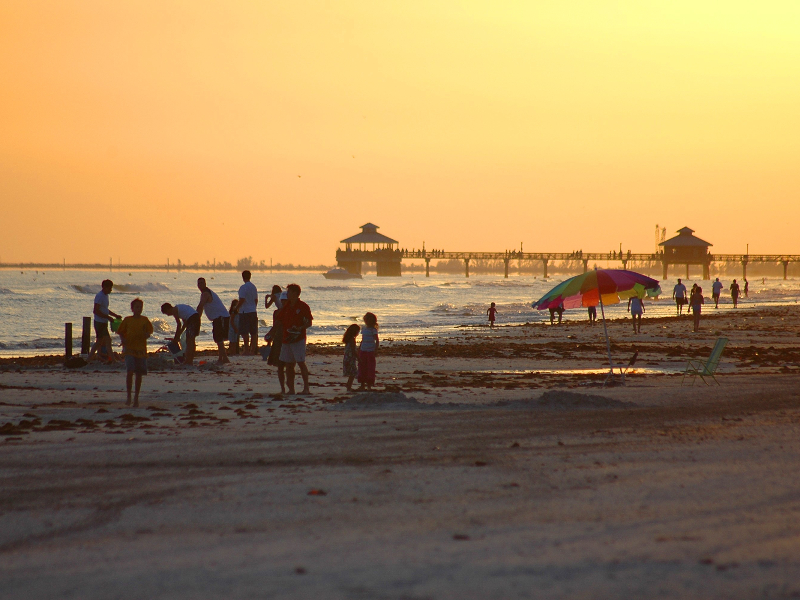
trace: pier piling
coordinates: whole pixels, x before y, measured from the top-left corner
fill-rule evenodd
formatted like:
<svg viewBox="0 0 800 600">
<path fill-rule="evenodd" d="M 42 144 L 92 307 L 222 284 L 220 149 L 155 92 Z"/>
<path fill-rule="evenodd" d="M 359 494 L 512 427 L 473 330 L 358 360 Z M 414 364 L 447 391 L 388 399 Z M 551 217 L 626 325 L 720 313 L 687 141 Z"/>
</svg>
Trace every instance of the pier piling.
<svg viewBox="0 0 800 600">
<path fill-rule="evenodd" d="M 90 351 L 90 343 L 91 327 L 92 317 L 83 317 L 82 327 L 81 348 L 81 354 L 88 355 Z"/>
<path fill-rule="evenodd" d="M 788 271 L 788 261 L 782 261 L 783 269 L 783 279 L 785 280 L 787 279 Z"/>
<path fill-rule="evenodd" d="M 542 259 L 543 267 L 543 278 L 547 279 L 548 275 L 548 270 L 547 272 L 548 264 L 549 260 L 545 258 L 546 259 Z"/>
<path fill-rule="evenodd" d="M 505 257 L 507 258 L 504 258 L 504 277 L 507 278 L 509 277 L 509 274 L 510 258 Z"/>
<path fill-rule="evenodd" d="M 65 323 L 65 358 L 69 359 L 72 355 L 73 344 L 72 335 L 72 325 L 74 324 L 67 322 L 69 323 Z"/>
<path fill-rule="evenodd" d="M 425 271 L 426 277 L 429 277 L 430 262 L 430 258 L 425 258 Z"/>
<path fill-rule="evenodd" d="M 464 259 L 465 265 L 465 275 L 468 279 L 470 275 L 469 272 L 469 266 L 470 258 L 466 258 Z"/>
</svg>

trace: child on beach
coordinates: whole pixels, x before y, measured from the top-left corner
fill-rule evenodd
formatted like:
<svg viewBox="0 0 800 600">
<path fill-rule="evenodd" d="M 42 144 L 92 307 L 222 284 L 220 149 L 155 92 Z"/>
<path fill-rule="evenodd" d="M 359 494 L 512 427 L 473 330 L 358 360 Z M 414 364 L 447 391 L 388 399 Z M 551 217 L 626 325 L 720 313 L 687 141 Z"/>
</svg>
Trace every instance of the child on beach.
<svg viewBox="0 0 800 600">
<path fill-rule="evenodd" d="M 594 325 L 597 319 L 597 314 L 596 307 L 594 306 L 589 306 L 588 309 L 588 313 L 589 323 L 592 327 Z"/>
<path fill-rule="evenodd" d="M 488 318 L 490 325 L 490 327 L 493 327 L 495 322 L 495 317 L 497 313 L 496 306 L 495 302 L 492 302 L 489 309 L 487 311 Z"/>
<path fill-rule="evenodd" d="M 702 294 L 702 287 L 697 286 L 692 295 L 691 300 L 691 307 L 693 314 L 693 319 L 694 325 L 693 332 L 697 332 L 700 328 L 699 323 L 700 325 L 701 308 L 704 303 L 704 298 Z"/>
<path fill-rule="evenodd" d="M 147 340 L 153 333 L 153 327 L 148 318 L 142 315 L 143 303 L 142 299 L 136 298 L 131 303 L 132 316 L 125 317 L 117 332 L 121 338 L 127 371 L 126 380 L 127 395 L 126 406 L 131 406 L 131 389 L 135 374 L 135 393 L 133 401 L 133 407 L 139 407 L 139 399 L 142 377 L 147 374 Z"/>
<path fill-rule="evenodd" d="M 376 355 L 379 345 L 377 316 L 368 311 L 363 318 L 365 327 L 361 329 L 361 340 L 360 349 L 358 357 L 358 382 L 361 384 L 359 389 L 371 389 L 375 382 L 376 366 Z"/>
<path fill-rule="evenodd" d="M 346 389 L 349 391 L 353 391 L 352 385 L 354 380 L 358 375 L 358 352 L 356 348 L 356 338 L 361 330 L 360 326 L 356 324 L 352 324 L 346 330 L 343 337 L 343 342 L 345 346 L 343 361 L 343 375 L 348 378 Z"/>
<path fill-rule="evenodd" d="M 228 354 L 239 354 L 239 320 L 238 307 L 239 301 L 238 298 L 232 301 L 229 311 L 230 315 L 229 329 L 228 334 L 229 343 Z"/>
</svg>

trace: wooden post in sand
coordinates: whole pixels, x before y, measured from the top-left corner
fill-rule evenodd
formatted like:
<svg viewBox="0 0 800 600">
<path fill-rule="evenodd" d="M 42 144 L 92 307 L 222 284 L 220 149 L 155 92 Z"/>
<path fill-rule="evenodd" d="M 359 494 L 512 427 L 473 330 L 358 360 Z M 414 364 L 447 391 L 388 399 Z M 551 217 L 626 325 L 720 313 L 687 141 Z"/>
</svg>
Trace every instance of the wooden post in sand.
<svg viewBox="0 0 800 600">
<path fill-rule="evenodd" d="M 81 348 L 81 354 L 88 355 L 90 351 L 90 343 L 91 327 L 92 317 L 83 317 L 82 329 Z"/>
<path fill-rule="evenodd" d="M 65 356 L 68 360 L 72 355 L 72 323 L 65 323 Z"/>
</svg>

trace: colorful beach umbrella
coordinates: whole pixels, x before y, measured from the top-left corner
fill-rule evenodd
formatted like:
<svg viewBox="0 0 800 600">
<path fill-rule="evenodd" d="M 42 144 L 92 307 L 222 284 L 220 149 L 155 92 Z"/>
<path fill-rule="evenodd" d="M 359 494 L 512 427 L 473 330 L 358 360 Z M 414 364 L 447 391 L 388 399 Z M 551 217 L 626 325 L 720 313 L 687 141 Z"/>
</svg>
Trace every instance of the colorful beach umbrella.
<svg viewBox="0 0 800 600">
<path fill-rule="evenodd" d="M 642 299 L 646 296 L 654 297 L 661 294 L 661 289 L 657 280 L 635 272 L 624 270 L 596 269 L 563 281 L 531 306 L 540 310 L 555 308 L 562 304 L 565 309 L 595 306 L 600 305 L 610 370 L 606 382 L 613 377 L 614 366 L 603 307 L 608 304 L 615 304 L 636 296 Z"/>
<path fill-rule="evenodd" d="M 565 309 L 595 306 L 601 304 L 601 298 L 603 305 L 615 304 L 635 296 L 642 298 L 646 296 L 654 297 L 661 294 L 661 289 L 657 280 L 638 273 L 626 270 L 610 269 L 598 269 L 567 279 L 556 286 L 531 306 L 540 310 L 555 308 L 562 304 Z"/>
</svg>

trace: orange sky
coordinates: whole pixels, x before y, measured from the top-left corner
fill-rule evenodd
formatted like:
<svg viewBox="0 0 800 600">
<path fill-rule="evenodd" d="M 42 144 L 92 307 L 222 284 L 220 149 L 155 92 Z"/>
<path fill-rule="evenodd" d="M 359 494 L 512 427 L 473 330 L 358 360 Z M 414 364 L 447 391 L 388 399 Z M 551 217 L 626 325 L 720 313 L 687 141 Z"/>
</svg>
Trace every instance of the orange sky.
<svg viewBox="0 0 800 600">
<path fill-rule="evenodd" d="M 231 260 L 247 255 L 274 262 L 331 263 L 339 241 L 370 220 L 403 246 L 469 250 L 502 250 L 524 244 L 525 251 L 607 251 L 618 246 L 650 252 L 656 222 L 673 231 L 687 224 L 724 252 L 800 252 L 797 226 L 800 216 L 800 4 L 796 2 L 418 2 L 414 1 L 262 2 L 64 2 L 5 0 L 0 6 L 0 194 L 3 226 L 0 260 L 141 262 Z"/>
</svg>

